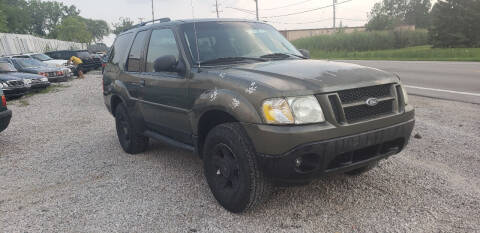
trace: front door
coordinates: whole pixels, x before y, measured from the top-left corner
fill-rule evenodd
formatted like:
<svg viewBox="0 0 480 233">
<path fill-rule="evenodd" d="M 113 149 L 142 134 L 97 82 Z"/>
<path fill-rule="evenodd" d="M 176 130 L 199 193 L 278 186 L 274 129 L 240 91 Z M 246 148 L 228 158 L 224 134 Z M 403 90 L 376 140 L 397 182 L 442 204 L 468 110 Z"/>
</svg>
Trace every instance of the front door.
<svg viewBox="0 0 480 233">
<path fill-rule="evenodd" d="M 185 76 L 177 72 L 159 71 L 155 69 L 155 61 L 159 58 L 173 54 L 177 61 L 181 59 L 178 45 L 174 33 L 171 29 L 154 29 L 151 34 L 147 51 L 145 68 L 145 72 L 141 74 L 145 86 L 142 90 L 142 95 L 141 108 L 147 128 L 152 129 L 163 135 L 182 142 L 192 144 L 191 133 L 191 128 L 187 108 L 188 104 L 187 95 L 188 82 Z"/>
</svg>

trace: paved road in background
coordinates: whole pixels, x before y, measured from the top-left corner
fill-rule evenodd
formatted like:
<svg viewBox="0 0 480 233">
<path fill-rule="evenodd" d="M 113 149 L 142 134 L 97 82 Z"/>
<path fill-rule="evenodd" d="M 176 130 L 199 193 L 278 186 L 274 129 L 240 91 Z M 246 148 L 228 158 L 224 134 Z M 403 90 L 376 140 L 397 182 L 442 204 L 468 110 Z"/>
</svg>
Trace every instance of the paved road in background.
<svg viewBox="0 0 480 233">
<path fill-rule="evenodd" d="M 403 82 L 407 87 L 408 92 L 411 94 L 460 101 L 480 104 L 480 62 L 441 62 L 419 61 L 376 61 L 350 60 L 345 62 L 352 63 L 376 68 L 399 74 Z"/>
</svg>

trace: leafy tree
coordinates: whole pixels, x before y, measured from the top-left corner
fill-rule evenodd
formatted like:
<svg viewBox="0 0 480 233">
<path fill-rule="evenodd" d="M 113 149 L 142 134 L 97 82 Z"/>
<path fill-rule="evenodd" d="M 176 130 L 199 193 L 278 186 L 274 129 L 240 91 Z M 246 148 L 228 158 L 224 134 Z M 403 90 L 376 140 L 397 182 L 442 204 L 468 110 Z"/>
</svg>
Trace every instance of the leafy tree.
<svg viewBox="0 0 480 233">
<path fill-rule="evenodd" d="M 431 0 L 384 0 L 381 2 L 376 3 L 370 12 L 369 21 L 366 26 L 368 30 L 387 30 L 395 28 L 397 26 L 404 24 L 414 25 L 418 28 L 427 28 L 430 22 L 429 13 L 431 6 Z"/>
<path fill-rule="evenodd" d="M 87 26 L 82 18 L 77 16 L 72 16 L 65 18 L 62 22 L 55 30 L 58 39 L 62 40 L 71 41 L 82 43 L 89 43 L 93 40 L 93 35 L 88 31 Z"/>
<path fill-rule="evenodd" d="M 113 33 L 118 35 L 119 34 L 124 31 L 132 27 L 134 24 L 133 20 L 127 17 L 121 17 L 119 20 L 121 21 L 117 23 L 114 23 L 113 26 L 114 28 Z"/>
<path fill-rule="evenodd" d="M 430 29 L 430 36 L 432 43 L 435 47 L 480 47 L 480 0 L 447 0 L 445 1 L 438 1 L 434 6 L 432 10 L 432 26 Z"/>
<path fill-rule="evenodd" d="M 84 19 L 84 21 L 87 27 L 87 30 L 92 34 L 94 42 L 96 42 L 102 40 L 105 36 L 109 35 L 110 31 L 110 30 L 109 26 L 107 22 L 103 20 L 96 20 L 88 19 Z"/>
<path fill-rule="evenodd" d="M 428 28 L 430 25 L 430 10 L 432 7 L 430 0 L 410 0 L 407 9 L 405 13 L 405 23 L 411 25 L 415 25 L 417 29 L 418 28 Z"/>
<path fill-rule="evenodd" d="M 29 29 L 32 20 L 28 12 L 28 3 L 24 0 L 0 0 L 0 5 L 2 6 L 2 10 L 6 19 L 7 25 L 7 32 L 13 33 L 24 34 L 29 33 Z"/>
<path fill-rule="evenodd" d="M 2 10 L 1 5 L 0 8 L 0 32 L 8 32 L 7 19 L 5 15 Z"/>
</svg>

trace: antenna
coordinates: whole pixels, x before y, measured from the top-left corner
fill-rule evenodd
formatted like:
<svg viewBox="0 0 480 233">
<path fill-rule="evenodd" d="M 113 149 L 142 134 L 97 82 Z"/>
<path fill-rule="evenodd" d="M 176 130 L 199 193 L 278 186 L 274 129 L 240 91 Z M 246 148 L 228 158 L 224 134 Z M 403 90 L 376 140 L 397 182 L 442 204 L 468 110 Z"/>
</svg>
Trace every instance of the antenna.
<svg viewBox="0 0 480 233">
<path fill-rule="evenodd" d="M 198 72 L 200 72 L 201 66 L 199 50 L 198 45 L 198 39 L 196 27 L 195 13 L 194 8 L 193 0 L 191 0 L 192 16 L 193 20 L 193 24 L 195 40 L 195 44 L 197 52 L 197 58 Z"/>
</svg>

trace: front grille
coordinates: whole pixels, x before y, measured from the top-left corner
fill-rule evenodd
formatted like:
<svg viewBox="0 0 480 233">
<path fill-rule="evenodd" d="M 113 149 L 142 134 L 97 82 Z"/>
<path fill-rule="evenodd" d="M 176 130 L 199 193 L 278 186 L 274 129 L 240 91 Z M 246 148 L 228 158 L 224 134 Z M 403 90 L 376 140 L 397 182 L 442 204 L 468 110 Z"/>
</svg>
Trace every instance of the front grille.
<svg viewBox="0 0 480 233">
<path fill-rule="evenodd" d="M 50 77 L 55 77 L 56 76 L 56 72 L 47 72 L 47 76 Z"/>
<path fill-rule="evenodd" d="M 376 118 L 385 115 L 391 114 L 393 111 L 393 100 L 388 100 L 390 101 L 384 101 L 377 104 L 376 106 L 360 105 L 344 108 L 345 116 L 346 120 L 350 123 L 368 119 L 371 118 Z"/>
<path fill-rule="evenodd" d="M 14 87 L 18 86 L 22 86 L 24 85 L 23 81 L 10 80 L 12 81 L 7 81 L 8 85 L 10 86 L 14 86 Z"/>
<path fill-rule="evenodd" d="M 398 104 L 398 98 L 393 87 L 393 84 L 384 84 L 382 85 L 372 86 L 339 91 L 339 92 L 327 95 L 332 107 L 334 116 L 336 121 L 341 124 L 348 123 L 355 123 L 368 120 L 395 113 L 399 109 L 396 107 Z M 367 105 L 367 100 L 371 98 L 376 98 L 379 103 L 373 106 Z"/>
<path fill-rule="evenodd" d="M 338 94 L 343 104 L 346 104 L 361 101 L 365 101 L 369 98 L 379 98 L 384 97 L 391 96 L 391 84 L 386 84 L 384 85 L 372 86 L 368 87 L 346 90 L 338 92 Z"/>
</svg>

